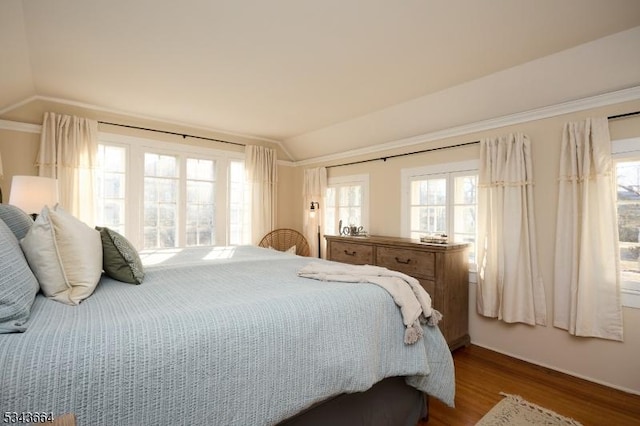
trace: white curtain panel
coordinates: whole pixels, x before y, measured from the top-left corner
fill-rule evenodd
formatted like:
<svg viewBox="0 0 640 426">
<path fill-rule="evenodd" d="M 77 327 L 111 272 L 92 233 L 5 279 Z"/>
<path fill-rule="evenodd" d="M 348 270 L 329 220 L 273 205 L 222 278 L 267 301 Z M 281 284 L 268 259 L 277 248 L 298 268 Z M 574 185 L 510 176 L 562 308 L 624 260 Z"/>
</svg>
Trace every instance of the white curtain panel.
<svg viewBox="0 0 640 426">
<path fill-rule="evenodd" d="M 533 183 L 530 146 L 530 141 L 526 135 L 520 133 L 481 140 L 481 158 L 479 174 L 478 213 L 478 272 L 477 313 L 487 317 L 496 318 L 509 323 L 519 322 L 531 325 L 546 325 L 546 304 L 543 281 L 538 269 L 533 194 Z"/>
<path fill-rule="evenodd" d="M 59 204 L 67 211 L 80 220 L 92 226 L 95 224 L 95 168 L 97 164 L 97 150 L 98 146 L 97 131 L 97 121 L 79 117 L 45 112 L 43 121 L 39 151 L 36 164 L 39 168 L 39 175 L 58 179 Z"/>
<path fill-rule="evenodd" d="M 275 229 L 277 200 L 277 154 L 275 150 L 266 147 L 260 146 L 247 145 L 245 149 L 245 159 L 246 181 L 248 188 L 248 196 L 250 204 L 251 218 L 251 243 L 256 244 L 268 233 Z"/>
<path fill-rule="evenodd" d="M 620 281 L 616 199 L 608 122 L 607 118 L 598 118 L 576 123 L 566 123 L 563 132 L 559 178 L 559 195 L 556 234 L 554 300 L 554 326 L 567 330 L 572 335 L 597 337 L 621 341 L 623 337 L 622 315 L 620 295 Z"/>
<path fill-rule="evenodd" d="M 307 169 L 304 171 L 303 194 L 303 214 L 304 234 L 310 246 L 311 252 L 311 256 L 318 257 L 318 233 L 320 229 L 320 244 L 322 253 L 322 257 L 326 257 L 326 253 L 322 227 L 324 223 L 324 212 L 326 208 L 326 202 L 325 197 L 327 185 L 327 171 L 325 167 Z M 311 202 L 319 202 L 320 208 L 313 219 L 310 216 L 310 208 Z"/>
</svg>

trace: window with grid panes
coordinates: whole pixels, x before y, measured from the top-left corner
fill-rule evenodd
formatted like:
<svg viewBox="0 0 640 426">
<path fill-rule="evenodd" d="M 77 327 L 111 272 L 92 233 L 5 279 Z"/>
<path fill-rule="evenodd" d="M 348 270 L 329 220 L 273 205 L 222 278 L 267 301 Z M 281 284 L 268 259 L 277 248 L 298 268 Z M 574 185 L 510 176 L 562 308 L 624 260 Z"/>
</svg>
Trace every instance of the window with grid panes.
<svg viewBox="0 0 640 426">
<path fill-rule="evenodd" d="M 103 134 L 99 145 L 96 187 L 98 212 L 96 224 L 110 227 L 125 236 L 139 249 L 149 249 L 179 247 L 197 245 L 231 245 L 248 243 L 247 235 L 251 232 L 245 193 L 243 154 L 218 150 L 109 134 Z"/>
<path fill-rule="evenodd" d="M 612 141 L 612 151 L 614 158 L 616 194 L 616 202 L 618 221 L 618 235 L 620 259 L 620 274 L 623 306 L 640 308 L 640 138 Z"/>
<path fill-rule="evenodd" d="M 127 151 L 126 147 L 118 146 L 110 146 L 100 144 L 98 147 L 96 177 L 96 192 L 97 202 L 96 221 L 99 225 L 108 227 L 123 235 L 125 234 L 125 218 L 126 212 L 125 207 L 126 185 L 126 163 Z"/>
<path fill-rule="evenodd" d="M 364 231 L 367 231 L 368 225 L 368 175 L 355 175 L 329 179 L 326 192 L 325 199 L 326 207 L 324 215 L 325 228 L 324 233 L 328 235 L 340 235 L 339 225 L 342 224 L 343 228 L 351 225 L 362 226 Z"/>
<path fill-rule="evenodd" d="M 477 209 L 477 161 L 469 161 L 408 169 L 402 170 L 403 233 L 410 238 L 416 239 L 429 234 L 446 234 L 450 242 L 469 243 L 469 257 L 470 265 L 475 264 L 475 252 Z"/>
<path fill-rule="evenodd" d="M 178 162 L 178 156 L 151 153 L 144 153 L 144 248 L 164 248 L 177 246 L 179 177 Z"/>
<path fill-rule="evenodd" d="M 245 182 L 245 170 L 243 161 L 231 161 L 229 177 L 230 181 L 229 202 L 229 244 L 234 245 L 246 244 L 250 243 L 250 231 L 251 227 L 249 209 L 245 208 L 247 197 Z"/>
<path fill-rule="evenodd" d="M 215 162 L 211 160 L 188 158 L 186 165 L 186 246 L 212 245 L 215 244 L 215 179 L 216 173 L 215 166 Z"/>
</svg>

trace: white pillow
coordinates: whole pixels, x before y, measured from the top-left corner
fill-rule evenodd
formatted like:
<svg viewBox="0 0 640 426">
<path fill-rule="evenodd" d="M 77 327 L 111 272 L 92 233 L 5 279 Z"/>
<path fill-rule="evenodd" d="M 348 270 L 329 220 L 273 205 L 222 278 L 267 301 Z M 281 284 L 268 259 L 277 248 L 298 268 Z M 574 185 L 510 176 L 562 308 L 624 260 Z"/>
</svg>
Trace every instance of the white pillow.
<svg viewBox="0 0 640 426">
<path fill-rule="evenodd" d="M 297 249 L 296 245 L 294 245 L 287 250 L 281 251 L 287 254 L 289 254 L 296 255 L 297 251 Z M 272 250 L 280 251 L 280 250 L 273 248 L 275 247 L 269 246 L 268 248 Z"/>
<path fill-rule="evenodd" d="M 29 264 L 40 285 L 42 292 L 48 297 L 65 304 L 76 305 L 91 295 L 95 289 L 100 278 L 102 270 L 102 246 L 100 233 L 77 219 L 56 205 L 53 210 L 45 206 L 33 225 L 20 243 Z"/>
</svg>

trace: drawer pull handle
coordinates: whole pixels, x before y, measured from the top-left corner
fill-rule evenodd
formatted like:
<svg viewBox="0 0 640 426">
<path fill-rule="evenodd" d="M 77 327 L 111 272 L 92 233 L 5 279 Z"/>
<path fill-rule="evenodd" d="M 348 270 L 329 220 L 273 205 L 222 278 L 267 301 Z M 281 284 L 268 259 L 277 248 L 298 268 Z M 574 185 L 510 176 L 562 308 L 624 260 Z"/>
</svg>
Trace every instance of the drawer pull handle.
<svg viewBox="0 0 640 426">
<path fill-rule="evenodd" d="M 412 261 L 411 260 L 410 258 L 405 261 L 400 259 L 401 258 L 395 257 L 396 262 L 399 263 L 404 264 L 408 264 Z"/>
<path fill-rule="evenodd" d="M 345 249 L 344 252 L 346 255 L 350 256 L 354 256 L 356 255 L 356 251 L 354 251 L 350 252 Z"/>
</svg>

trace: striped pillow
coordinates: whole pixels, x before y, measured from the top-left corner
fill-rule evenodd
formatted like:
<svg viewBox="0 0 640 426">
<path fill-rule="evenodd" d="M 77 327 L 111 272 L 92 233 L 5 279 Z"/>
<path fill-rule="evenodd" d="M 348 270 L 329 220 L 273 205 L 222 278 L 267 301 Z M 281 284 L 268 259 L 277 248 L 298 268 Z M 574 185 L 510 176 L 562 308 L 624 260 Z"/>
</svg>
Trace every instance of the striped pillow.
<svg viewBox="0 0 640 426">
<path fill-rule="evenodd" d="M 0 217 L 11 230 L 18 240 L 23 239 L 26 234 L 35 221 L 29 215 L 19 208 L 15 206 L 7 204 L 0 204 Z"/>
<path fill-rule="evenodd" d="M 4 221 L 0 219 L 0 334 L 19 332 L 24 332 L 27 328 L 25 324 L 30 316 L 31 307 L 39 288 L 38 282 L 29 267 L 14 233 Z"/>
</svg>

